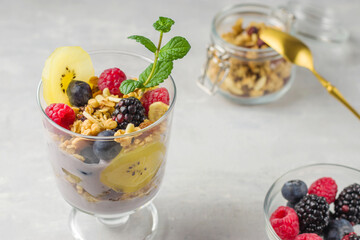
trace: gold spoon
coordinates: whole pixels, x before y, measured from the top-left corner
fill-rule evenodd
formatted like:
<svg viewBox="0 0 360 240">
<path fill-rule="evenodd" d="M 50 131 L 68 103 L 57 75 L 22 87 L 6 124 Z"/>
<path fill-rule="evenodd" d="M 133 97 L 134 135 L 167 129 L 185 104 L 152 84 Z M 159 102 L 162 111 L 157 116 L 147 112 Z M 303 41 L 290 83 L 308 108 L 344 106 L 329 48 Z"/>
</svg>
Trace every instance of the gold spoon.
<svg viewBox="0 0 360 240">
<path fill-rule="evenodd" d="M 326 88 L 329 93 L 342 103 L 354 114 L 360 119 L 360 115 L 345 99 L 336 87 L 335 87 L 316 72 L 314 68 L 312 55 L 310 50 L 303 42 L 296 38 L 286 33 L 276 29 L 267 27 L 260 30 L 259 37 L 268 45 L 280 54 L 285 58 L 294 64 L 309 69 L 318 79 L 322 85 Z"/>
</svg>

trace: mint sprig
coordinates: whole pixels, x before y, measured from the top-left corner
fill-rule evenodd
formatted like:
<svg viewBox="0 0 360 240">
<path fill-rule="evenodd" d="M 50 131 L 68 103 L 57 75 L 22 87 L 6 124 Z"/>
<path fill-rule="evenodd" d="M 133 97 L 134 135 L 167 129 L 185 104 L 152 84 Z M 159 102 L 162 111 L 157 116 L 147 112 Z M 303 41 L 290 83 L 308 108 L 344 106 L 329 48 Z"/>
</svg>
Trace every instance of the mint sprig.
<svg viewBox="0 0 360 240">
<path fill-rule="evenodd" d="M 156 49 L 157 49 L 154 43 L 149 39 L 143 36 L 135 35 L 127 37 L 130 39 L 133 39 L 145 46 L 147 49 L 154 53 L 155 53 Z"/>
<path fill-rule="evenodd" d="M 156 21 L 153 25 L 153 26 L 155 29 L 155 30 L 166 33 L 170 31 L 171 30 L 171 26 L 175 23 L 172 19 L 164 17 L 159 17 L 159 20 Z"/>
<path fill-rule="evenodd" d="M 183 58 L 188 52 L 190 48 L 190 45 L 186 39 L 182 37 L 178 36 L 177 36 L 173 38 L 165 45 L 165 46 L 161 48 L 159 55 L 159 59 L 166 61 L 172 61 Z"/>
<path fill-rule="evenodd" d="M 148 88 L 154 87 L 158 85 L 168 78 L 173 68 L 173 61 L 182 58 L 187 54 L 191 47 L 187 40 L 185 38 L 178 36 L 174 37 L 165 45 L 161 49 L 162 38 L 163 40 L 163 34 L 169 32 L 173 24 L 176 23 L 172 19 L 164 17 L 160 17 L 153 25 L 154 29 L 160 32 L 159 42 L 158 42 L 157 46 L 149 39 L 143 36 L 134 35 L 127 38 L 132 39 L 142 44 L 143 45 L 154 54 L 154 62 L 149 65 L 140 75 L 138 81 L 130 79 L 123 82 L 120 87 L 120 91 L 124 94 L 128 94 L 138 89 L 144 90 Z"/>
</svg>

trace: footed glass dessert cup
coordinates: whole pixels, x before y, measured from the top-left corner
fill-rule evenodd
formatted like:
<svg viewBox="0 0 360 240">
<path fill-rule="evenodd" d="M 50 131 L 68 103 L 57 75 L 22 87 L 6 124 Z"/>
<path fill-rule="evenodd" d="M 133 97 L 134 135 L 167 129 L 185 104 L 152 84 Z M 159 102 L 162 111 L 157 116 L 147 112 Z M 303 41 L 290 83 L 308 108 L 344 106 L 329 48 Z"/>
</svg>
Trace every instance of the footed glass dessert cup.
<svg viewBox="0 0 360 240">
<path fill-rule="evenodd" d="M 329 177 L 335 180 L 337 184 L 337 196 L 346 187 L 352 184 L 356 183 L 360 183 L 360 171 L 356 169 L 342 165 L 334 164 L 321 163 L 317 164 L 308 165 L 291 170 L 286 173 L 277 179 L 272 185 L 268 191 L 265 198 L 263 208 L 264 206 L 265 227 L 268 239 L 275 240 L 281 240 L 281 238 L 277 235 L 270 222 L 270 217 L 272 213 L 274 213 L 277 208 L 281 206 L 287 206 L 287 200 L 283 196 L 281 190 L 285 183 L 291 180 L 300 180 L 304 182 L 308 187 L 315 181 L 320 178 Z M 360 233 L 360 226 L 356 225 L 354 228 L 355 232 Z M 330 211 L 334 211 L 332 204 L 330 206 Z"/>
<path fill-rule="evenodd" d="M 37 95 L 39 105 L 46 134 L 48 157 L 54 171 L 57 186 L 62 196 L 73 208 L 70 215 L 69 222 L 73 236 L 77 239 L 152 239 L 156 232 L 158 224 L 158 213 L 152 202 L 159 191 L 164 175 L 172 115 L 176 97 L 176 88 L 173 80 L 170 76 L 160 87 L 166 87 L 170 95 L 170 102 L 168 111 L 156 122 L 140 130 L 117 136 L 102 137 L 81 135 L 61 127 L 52 121 L 45 113 L 46 104 L 43 97 L 42 83 L 39 84 Z M 95 70 L 95 76 L 99 76 L 104 69 L 119 66 L 130 77 L 137 77 L 151 60 L 136 54 L 119 51 L 96 51 L 90 53 Z M 109 159 L 92 160 L 93 152 L 99 146 L 107 145 L 107 151 L 120 151 L 116 157 Z"/>
</svg>

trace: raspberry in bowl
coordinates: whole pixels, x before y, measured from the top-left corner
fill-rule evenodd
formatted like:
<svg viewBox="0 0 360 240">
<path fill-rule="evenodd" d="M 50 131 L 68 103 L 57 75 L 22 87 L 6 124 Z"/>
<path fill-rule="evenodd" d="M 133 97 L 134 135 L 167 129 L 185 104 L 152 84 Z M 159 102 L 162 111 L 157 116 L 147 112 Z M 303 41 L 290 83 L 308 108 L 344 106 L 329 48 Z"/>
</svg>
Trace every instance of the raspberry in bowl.
<svg viewBox="0 0 360 240">
<path fill-rule="evenodd" d="M 268 238 L 274 240 L 292 240 L 309 239 L 340 240 L 347 235 L 353 232 L 360 234 L 360 171 L 356 169 L 336 164 L 315 164 L 298 168 L 290 171 L 283 175 L 273 183 L 266 195 L 264 202 L 264 213 Z"/>
<path fill-rule="evenodd" d="M 158 213 L 152 202 L 159 191 L 164 175 L 172 116 L 176 95 L 176 89 L 174 81 L 170 74 L 173 67 L 173 61 L 184 56 L 191 47 L 184 38 L 174 37 L 171 41 L 184 46 L 186 51 L 178 52 L 170 46 L 160 48 L 160 43 L 154 49 L 147 38 L 146 47 L 156 53 L 154 61 L 137 54 L 120 51 L 95 51 L 88 53 L 80 47 L 61 47 L 55 50 L 46 61 L 37 95 L 46 134 L 48 157 L 54 171 L 56 184 L 62 196 L 73 208 L 69 218 L 72 234 L 77 239 L 106 239 L 152 239 L 156 233 L 158 222 Z M 173 23 L 171 19 L 160 17 L 153 27 L 162 34 L 169 31 Z M 145 37 L 137 36 L 128 37 L 141 42 Z M 142 226 L 142 231 L 138 231 L 138 226 Z"/>
</svg>

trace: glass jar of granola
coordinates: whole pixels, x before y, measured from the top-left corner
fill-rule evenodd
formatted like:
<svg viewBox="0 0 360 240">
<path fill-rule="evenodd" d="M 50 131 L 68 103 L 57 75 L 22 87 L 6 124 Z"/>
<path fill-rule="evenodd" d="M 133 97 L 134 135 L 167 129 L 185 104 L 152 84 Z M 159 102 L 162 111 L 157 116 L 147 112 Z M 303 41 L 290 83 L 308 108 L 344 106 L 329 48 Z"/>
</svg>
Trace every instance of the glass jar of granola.
<svg viewBox="0 0 360 240">
<path fill-rule="evenodd" d="M 270 26 L 275 27 L 287 32 L 291 30 L 292 24 L 294 19 L 292 15 L 280 8 L 274 9 L 266 5 L 252 4 L 239 4 L 221 10 L 213 19 L 211 31 L 211 42 L 207 49 L 207 60 L 200 77 L 198 81 L 199 86 L 209 94 L 213 94 L 218 91 L 223 95 L 241 104 L 257 104 L 270 102 L 279 98 L 288 91 L 292 83 L 294 76 L 293 65 L 268 46 L 259 38 L 258 33 L 264 26 Z"/>
</svg>

